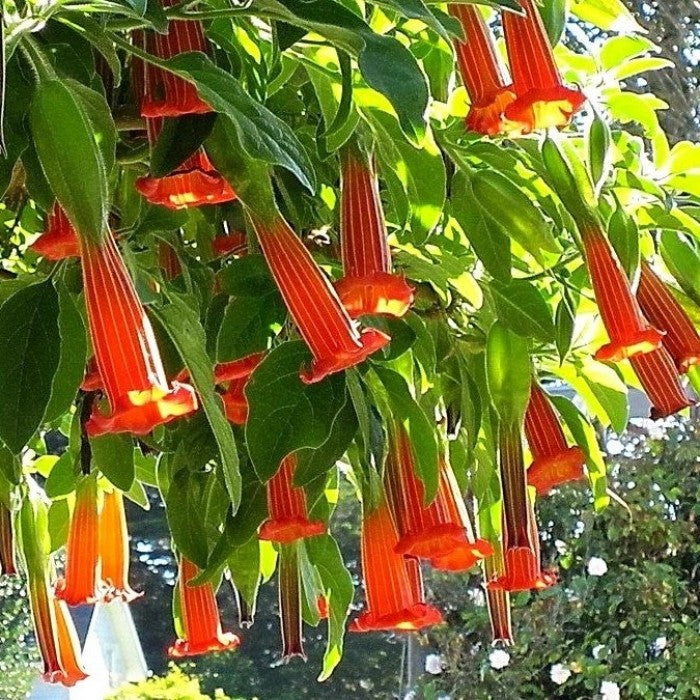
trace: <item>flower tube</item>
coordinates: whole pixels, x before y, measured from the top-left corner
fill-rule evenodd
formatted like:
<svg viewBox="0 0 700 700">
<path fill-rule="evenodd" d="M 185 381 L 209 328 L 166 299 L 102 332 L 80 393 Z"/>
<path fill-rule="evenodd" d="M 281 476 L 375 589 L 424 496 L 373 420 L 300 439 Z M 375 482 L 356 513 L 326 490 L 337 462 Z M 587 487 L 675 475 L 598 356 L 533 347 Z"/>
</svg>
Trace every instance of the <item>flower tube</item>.
<svg viewBox="0 0 700 700">
<path fill-rule="evenodd" d="M 652 352 L 631 357 L 630 361 L 640 382 L 652 405 L 650 416 L 653 420 L 669 416 L 693 404 L 683 388 L 678 376 L 676 367 L 671 356 L 666 349 L 662 347 Z"/>
<path fill-rule="evenodd" d="M 679 372 L 686 373 L 692 366 L 700 364 L 700 335 L 684 309 L 646 261 L 642 261 L 639 286 L 637 292 L 637 299 L 644 314 L 655 327 L 665 332 L 663 339 L 663 345 L 672 357 Z"/>
<path fill-rule="evenodd" d="M 86 425 L 88 435 L 95 436 L 108 433 L 128 432 L 143 436 L 157 426 L 194 411 L 197 407 L 196 396 L 191 386 L 174 382 L 172 389 L 168 385 L 151 325 L 140 302 L 112 235 L 107 231 L 104 241 L 98 244 L 91 241 L 81 241 L 84 286 L 91 338 L 97 365 L 111 409 L 109 415 L 95 410 Z"/>
<path fill-rule="evenodd" d="M 286 664 L 295 657 L 307 660 L 303 647 L 301 601 L 301 586 L 297 546 L 293 544 L 283 544 L 280 551 L 278 590 L 282 641 L 283 643 L 282 662 Z"/>
<path fill-rule="evenodd" d="M 531 389 L 530 399 L 525 416 L 525 433 L 534 461 L 527 471 L 528 484 L 536 488 L 538 495 L 546 495 L 553 488 L 566 482 L 578 480 L 584 476 L 583 465 L 586 457 L 579 446 L 569 447 L 560 423 L 549 398 L 539 385 L 533 381 Z"/>
<path fill-rule="evenodd" d="M 513 645 L 514 640 L 512 627 L 510 594 L 507 590 L 486 585 L 485 590 L 487 606 L 491 628 L 493 643 L 500 642 L 507 646 Z M 484 577 L 486 581 L 498 579 L 505 574 L 505 564 L 503 558 L 503 552 L 499 542 L 494 549 L 493 555 L 484 559 L 483 563 Z"/>
<path fill-rule="evenodd" d="M 368 513 L 364 504 L 361 540 L 362 568 L 366 600 L 365 611 L 352 621 L 349 630 L 356 632 L 364 632 L 374 630 L 405 631 L 417 630 L 442 622 L 442 616 L 439 610 L 425 603 L 423 598 L 420 571 L 415 562 L 411 562 L 395 551 L 398 539 L 387 503 L 384 499 L 373 511 Z"/>
<path fill-rule="evenodd" d="M 330 374 L 341 371 L 358 364 L 389 342 L 388 336 L 373 328 L 367 328 L 360 331 L 356 329 L 329 282 L 302 243 L 279 213 L 263 218 L 250 212 L 252 221 L 267 263 L 294 322 L 313 355 L 311 366 L 303 369 L 300 375 L 303 382 L 312 383 L 320 381 Z"/>
<path fill-rule="evenodd" d="M 262 524 L 259 534 L 260 539 L 273 541 L 281 543 L 289 543 L 297 540 L 322 534 L 326 532 L 326 524 L 320 520 L 309 520 L 306 498 L 304 489 L 293 485 L 294 474 L 297 466 L 297 458 L 295 454 L 291 454 L 283 459 L 277 472 L 266 484 L 268 511 L 268 519 Z"/>
<path fill-rule="evenodd" d="M 180 596 L 180 607 L 184 636 L 176 641 L 168 650 L 168 654 L 172 659 L 234 649 L 239 646 L 240 640 L 235 634 L 222 632 L 215 592 L 210 582 L 199 585 L 191 585 L 192 580 L 200 573 L 195 564 L 182 557 L 180 561 L 178 586 L 176 594 Z"/>
<path fill-rule="evenodd" d="M 80 651 L 80 645 L 77 633 L 67 605 L 64 601 L 53 598 L 52 602 L 56 623 L 55 627 L 58 655 L 63 674 L 61 681 L 63 685 L 70 686 L 88 677 L 83 667 Z"/>
<path fill-rule="evenodd" d="M 355 318 L 364 314 L 386 314 L 399 317 L 407 312 L 413 302 L 413 291 L 402 276 L 392 274 L 391 256 L 387 239 L 387 232 L 378 189 L 377 179 L 366 154 L 362 152 L 357 144 L 344 147 L 341 158 L 341 211 L 340 232 L 344 277 L 336 283 L 335 287 L 341 301 L 351 317 Z"/>
<path fill-rule="evenodd" d="M 565 86 L 555 62 L 552 49 L 545 27 L 534 0 L 522 0 L 521 4 L 526 16 L 509 11 L 502 11 L 503 27 L 508 58 L 516 99 L 505 108 L 505 119 L 521 124 L 524 133 L 551 127 L 562 127 L 569 123 L 572 116 L 585 102 L 585 97 L 580 90 Z"/>
<path fill-rule="evenodd" d="M 494 38 L 478 8 L 471 5 L 454 3 L 448 5 L 449 14 L 459 20 L 466 40 L 453 40 L 461 77 L 471 103 L 466 119 L 467 128 L 476 132 L 489 135 L 519 130 L 518 124 L 509 124 L 504 117 L 505 108 L 515 100 L 515 94 L 504 76 L 504 72 L 498 57 Z"/>
<path fill-rule="evenodd" d="M 616 362 L 637 355 L 650 352 L 661 345 L 663 334 L 649 325 L 632 293 L 627 279 L 603 231 L 596 225 L 581 227 L 581 236 L 587 265 L 597 304 L 610 341 L 595 353 L 595 360 Z"/>
<path fill-rule="evenodd" d="M 74 229 L 58 202 L 54 202 L 53 206 L 48 215 L 45 230 L 30 247 L 31 250 L 49 260 L 56 261 L 80 255 L 80 247 L 78 238 Z"/>
<path fill-rule="evenodd" d="M 6 576 L 17 575 L 17 571 L 15 553 L 14 530 L 12 520 L 12 512 L 2 503 L 0 503 L 0 575 Z"/>
</svg>

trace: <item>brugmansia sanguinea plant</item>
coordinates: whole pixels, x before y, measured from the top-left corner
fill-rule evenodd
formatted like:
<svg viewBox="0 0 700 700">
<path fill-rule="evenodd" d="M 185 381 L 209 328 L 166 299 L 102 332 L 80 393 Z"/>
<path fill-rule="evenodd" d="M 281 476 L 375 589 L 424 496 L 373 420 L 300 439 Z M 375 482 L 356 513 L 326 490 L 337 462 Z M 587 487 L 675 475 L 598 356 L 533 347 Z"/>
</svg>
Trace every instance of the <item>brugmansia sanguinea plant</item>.
<svg viewBox="0 0 700 700">
<path fill-rule="evenodd" d="M 258 4 L 209 10 L 167 0 L 136 13 L 130 3 L 95 7 L 39 3 L 28 14 L 6 7 L 7 83 L 0 176 L 5 230 L 0 251 L 0 573 L 25 576 L 46 681 L 72 685 L 84 677 L 71 616 L 71 605 L 138 601 L 128 577 L 129 547 L 124 499 L 163 499 L 179 573 L 174 600 L 174 658 L 237 648 L 240 639 L 225 630 L 216 599 L 233 583 L 242 628 L 252 627 L 258 587 L 269 578 L 278 586 L 283 659 L 304 658 L 302 625 L 327 620 L 328 639 L 321 679 L 340 662 L 345 625 L 353 609 L 353 582 L 333 537 L 346 500 L 356 495 L 363 507 L 354 557 L 361 560 L 362 609 L 352 614 L 351 631 L 416 632 L 444 622 L 422 579 L 437 569 L 463 582 L 481 570 L 494 641 L 512 644 L 511 592 L 536 591 L 556 583 L 537 529 L 538 500 L 564 488 L 590 488 L 595 509 L 605 508 L 611 493 L 594 440 L 594 422 L 621 430 L 627 418 L 626 383 L 644 390 L 655 418 L 679 413 L 695 402 L 700 380 L 697 175 L 686 166 L 698 148 L 686 142 L 667 148 L 651 107 L 640 111 L 615 78 L 622 45 L 640 52 L 623 67 L 627 78 L 641 65 L 659 65 L 644 42 L 599 38 L 584 61 L 555 45 L 569 8 L 588 19 L 601 17 L 593 1 L 496 7 L 448 2 L 449 17 L 428 5 L 392 4 L 391 21 L 376 35 L 369 5 L 341 11 L 330 2 L 289 3 L 274 21 Z M 654 155 L 619 127 L 640 117 L 645 136 L 654 135 Z M 295 28 L 283 37 L 277 18 Z M 544 140 L 523 136 L 548 129 Z"/>
</svg>

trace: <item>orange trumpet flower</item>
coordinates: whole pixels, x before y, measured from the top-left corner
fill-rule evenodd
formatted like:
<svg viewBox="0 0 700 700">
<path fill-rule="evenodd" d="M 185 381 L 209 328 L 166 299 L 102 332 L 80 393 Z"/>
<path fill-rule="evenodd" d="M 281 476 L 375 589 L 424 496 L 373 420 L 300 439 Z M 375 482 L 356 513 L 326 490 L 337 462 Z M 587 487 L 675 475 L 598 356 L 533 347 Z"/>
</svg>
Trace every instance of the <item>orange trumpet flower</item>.
<svg viewBox="0 0 700 700">
<path fill-rule="evenodd" d="M 48 214 L 45 230 L 30 247 L 32 251 L 52 261 L 56 261 L 71 257 L 78 257 L 80 253 L 80 247 L 78 238 L 74 229 L 58 202 L 54 202 L 52 209 Z"/>
</svg>

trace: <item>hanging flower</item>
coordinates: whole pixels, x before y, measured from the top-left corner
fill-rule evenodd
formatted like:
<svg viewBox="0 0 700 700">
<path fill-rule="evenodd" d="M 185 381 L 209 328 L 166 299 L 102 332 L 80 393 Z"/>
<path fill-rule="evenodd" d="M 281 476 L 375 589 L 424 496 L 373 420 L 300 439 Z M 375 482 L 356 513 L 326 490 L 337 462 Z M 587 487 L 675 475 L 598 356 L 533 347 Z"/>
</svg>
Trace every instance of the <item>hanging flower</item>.
<svg viewBox="0 0 700 700">
<path fill-rule="evenodd" d="M 585 97 L 579 89 L 565 86 L 555 62 L 552 49 L 545 27 L 534 0 L 522 0 L 521 4 L 526 16 L 507 11 L 502 13 L 505 41 L 516 100 L 505 108 L 505 119 L 521 124 L 525 134 L 534 130 L 565 126 L 570 121 L 572 116 L 585 102 Z"/>
<path fill-rule="evenodd" d="M 643 315 L 632 293 L 627 279 L 604 233 L 597 227 L 588 227 L 581 230 L 586 261 L 596 300 L 604 325 L 611 342 L 600 348 L 595 355 L 596 360 L 616 362 L 640 354 L 650 352 L 661 345 L 663 334 L 651 327 Z"/>
<path fill-rule="evenodd" d="M 64 576 L 56 585 L 56 594 L 58 598 L 73 606 L 93 603 L 102 598 L 103 592 L 100 580 L 98 506 L 96 479 L 92 477 L 82 478 L 76 489 L 74 510 L 71 517 L 66 548 L 66 562 Z"/>
<path fill-rule="evenodd" d="M 59 661 L 63 674 L 60 682 L 64 685 L 71 686 L 88 677 L 83 667 L 80 652 L 80 645 L 76 629 L 67 606 L 64 601 L 53 598 L 52 602 L 56 624 L 55 629 Z"/>
<path fill-rule="evenodd" d="M 466 564 L 470 567 L 490 549 L 487 542 L 475 541 L 472 533 L 467 531 L 466 509 L 457 488 L 450 468 L 443 459 L 439 465 L 440 481 L 438 492 L 434 500 L 426 507 L 424 485 L 416 473 L 415 455 L 408 435 L 400 424 L 396 424 L 390 432 L 390 440 L 385 469 L 385 489 L 398 534 L 397 553 L 404 555 L 430 559 L 434 566 L 450 570 L 463 570 L 455 567 Z"/>
<path fill-rule="evenodd" d="M 197 151 L 183 162 L 170 174 L 159 177 L 149 175 L 138 178 L 135 184 L 138 191 L 151 203 L 161 205 L 173 210 L 202 205 L 222 203 L 235 199 L 235 192 L 211 163 L 204 149 L 200 147 Z M 156 142 L 162 127 L 162 119 L 146 119 L 149 143 L 153 146 Z"/>
<path fill-rule="evenodd" d="M 234 649 L 239 646 L 240 640 L 235 634 L 222 632 L 218 607 L 214 590 L 210 582 L 197 585 L 190 585 L 200 572 L 195 564 L 181 556 L 179 567 L 178 592 L 183 632 L 183 638 L 178 639 L 168 650 L 168 654 L 172 659 Z"/>
<path fill-rule="evenodd" d="M 676 367 L 671 356 L 663 347 L 648 353 L 631 357 L 630 361 L 640 382 L 652 405 L 650 416 L 653 420 L 666 417 L 694 404 L 686 393 L 679 379 Z"/>
<path fill-rule="evenodd" d="M 225 391 L 221 395 L 224 406 L 225 415 L 228 421 L 236 425 L 245 425 L 248 418 L 249 406 L 244 391 L 248 378 L 242 378 L 240 379 L 232 380 Z"/>
<path fill-rule="evenodd" d="M 502 492 L 502 526 L 505 572 L 490 581 L 487 586 L 508 591 L 520 591 L 545 588 L 553 584 L 555 579 L 549 572 L 542 572 L 540 564 L 539 537 L 533 508 L 528 496 L 525 466 L 519 425 L 511 425 L 501 424 L 499 428 L 499 445 Z"/>
<path fill-rule="evenodd" d="M 186 114 L 208 113 L 212 111 L 211 107 L 200 98 L 194 85 L 180 77 L 155 65 L 136 59 L 132 59 L 134 68 L 132 75 L 135 83 L 140 87 L 139 94 L 144 96 L 140 104 L 142 117 L 174 117 Z M 165 33 L 138 30 L 133 32 L 134 44 L 160 59 L 165 60 L 186 52 L 194 51 L 208 53 L 208 47 L 201 22 L 186 20 L 171 20 Z M 179 0 L 162 0 L 161 5 L 166 8 L 176 5 Z"/>
<path fill-rule="evenodd" d="M 330 374 L 341 371 L 358 364 L 388 343 L 389 337 L 372 327 L 358 331 L 342 306 L 331 285 L 300 240 L 278 213 L 266 220 L 251 214 L 252 221 L 264 255 L 292 318 L 313 354 L 312 366 L 303 369 L 300 376 L 303 382 L 312 383 L 320 381 Z"/>
<path fill-rule="evenodd" d="M 252 354 L 234 361 L 218 364 L 215 369 L 215 382 L 223 387 L 221 395 L 224 406 L 225 415 L 230 422 L 236 425 L 245 425 L 248 419 L 249 407 L 245 392 L 245 388 L 253 372 L 265 356 L 265 352 Z"/>
<path fill-rule="evenodd" d="M 182 272 L 182 265 L 175 249 L 169 244 L 163 241 L 158 241 L 158 262 L 164 278 L 167 280 L 172 280 L 179 276 Z"/>
<path fill-rule="evenodd" d="M 647 262 L 642 260 L 639 286 L 637 292 L 637 299 L 644 314 L 655 327 L 665 332 L 663 339 L 663 345 L 672 357 L 679 371 L 685 374 L 692 366 L 700 364 L 700 335 L 683 308 Z"/>
<path fill-rule="evenodd" d="M 12 513 L 4 504 L 0 503 L 0 575 L 6 576 L 17 575 L 17 571 L 15 555 L 14 530 L 12 520 Z"/>
<path fill-rule="evenodd" d="M 579 446 L 569 447 L 560 423 L 549 398 L 537 383 L 532 382 L 530 399 L 525 416 L 525 432 L 534 460 L 527 472 L 528 484 L 536 488 L 538 495 L 546 495 L 553 488 L 561 484 L 583 478 L 583 465 L 586 457 Z"/>
<path fill-rule="evenodd" d="M 215 382 L 217 385 L 239 379 L 248 378 L 262 361 L 266 357 L 266 352 L 253 353 L 236 360 L 217 364 L 215 368 Z"/>
<path fill-rule="evenodd" d="M 453 41 L 461 77 L 471 102 L 466 121 L 467 128 L 478 133 L 492 135 L 520 130 L 519 125 L 510 123 L 504 117 L 505 108 L 515 99 L 515 94 L 504 76 L 504 72 L 498 57 L 494 37 L 484 20 L 479 9 L 470 5 L 454 3 L 448 5 L 449 13 L 459 20 L 465 37 L 464 41 L 456 39 Z"/>
<path fill-rule="evenodd" d="M 86 241 L 82 242 L 82 260 L 85 296 L 92 342 L 97 364 L 112 411 L 107 415 L 95 410 L 86 425 L 87 432 L 93 436 L 109 433 L 126 432 L 144 436 L 155 427 L 192 412 L 197 408 L 196 396 L 191 386 L 174 382 L 172 389 L 168 385 L 151 325 L 140 302 L 112 235 L 108 230 L 105 240 L 99 245 Z"/>
<path fill-rule="evenodd" d="M 386 314 L 399 317 L 407 312 L 413 301 L 413 291 L 403 277 L 392 274 L 391 256 L 387 239 L 387 234 L 376 177 L 366 155 L 357 144 L 344 147 L 341 158 L 341 219 L 340 223 L 341 249 L 344 277 L 334 285 L 342 303 L 352 318 L 367 314 Z"/>
<path fill-rule="evenodd" d="M 80 386 L 80 389 L 86 392 L 91 392 L 103 390 L 103 383 L 97 366 L 98 365 L 94 356 L 88 360 L 85 374 Z"/>
<path fill-rule="evenodd" d="M 128 581 L 129 563 L 129 553 L 127 524 L 122 493 L 116 489 L 104 492 L 102 509 L 99 518 L 99 552 L 101 567 L 101 578 L 108 589 L 104 596 L 107 601 L 117 598 L 126 602 L 130 602 L 142 595 L 131 588 Z"/>
<path fill-rule="evenodd" d="M 297 544 L 282 544 L 280 551 L 278 592 L 279 602 L 282 641 L 283 645 L 282 656 L 282 662 L 286 664 L 295 657 L 307 660 L 303 647 L 302 626 L 301 595 L 301 588 Z"/>
<path fill-rule="evenodd" d="M 306 498 L 304 489 L 293 485 L 294 474 L 297 467 L 297 458 L 295 454 L 291 454 L 283 459 L 277 472 L 266 484 L 268 511 L 268 518 L 261 526 L 259 534 L 260 539 L 284 543 L 288 543 L 303 538 L 316 536 L 326 532 L 326 524 L 320 520 L 309 520 Z"/>
<path fill-rule="evenodd" d="M 80 255 L 80 248 L 78 238 L 65 213 L 58 202 L 54 202 L 53 206 L 48 215 L 45 230 L 30 247 L 32 251 L 52 261 L 56 261 Z"/>
<path fill-rule="evenodd" d="M 514 641 L 512 626 L 510 593 L 506 590 L 486 585 L 485 587 L 487 608 L 490 622 L 493 643 L 499 642 L 507 646 L 513 645 Z M 503 553 L 500 543 L 496 542 L 493 554 L 483 560 L 484 580 L 488 582 L 501 577 L 505 575 L 505 564 L 503 558 Z"/>
<path fill-rule="evenodd" d="M 233 231 L 229 233 L 217 235 L 212 242 L 212 251 L 216 257 L 238 256 L 241 257 L 247 255 L 248 249 L 247 237 L 245 233 L 238 231 Z"/>
<path fill-rule="evenodd" d="M 363 632 L 374 630 L 407 631 L 417 630 L 442 622 L 441 612 L 424 601 L 420 569 L 416 560 L 405 558 L 395 551 L 398 539 L 387 502 L 383 501 L 370 514 L 364 506 L 361 540 L 362 568 L 366 598 L 366 610 L 351 622 L 350 631 Z"/>
</svg>

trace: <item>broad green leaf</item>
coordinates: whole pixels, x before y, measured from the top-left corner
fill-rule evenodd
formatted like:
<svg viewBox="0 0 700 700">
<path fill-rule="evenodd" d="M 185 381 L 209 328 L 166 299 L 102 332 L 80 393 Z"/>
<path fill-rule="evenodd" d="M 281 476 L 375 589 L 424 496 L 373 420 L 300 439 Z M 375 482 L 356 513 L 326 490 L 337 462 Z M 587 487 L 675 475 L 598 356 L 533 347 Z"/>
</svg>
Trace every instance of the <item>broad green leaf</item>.
<svg viewBox="0 0 700 700">
<path fill-rule="evenodd" d="M 551 45 L 555 46 L 560 40 L 566 24 L 567 14 L 567 0 L 544 0 L 543 4 L 539 8 Z"/>
<path fill-rule="evenodd" d="M 302 341 L 293 341 L 281 345 L 273 350 L 257 368 L 248 383 L 245 391 L 249 404 L 249 415 L 245 433 L 250 458 L 261 481 L 266 481 L 276 473 L 283 458 L 289 454 L 302 448 L 319 448 L 329 439 L 334 422 L 347 401 L 343 375 L 334 374 L 321 382 L 309 385 L 302 383 L 299 374 L 300 368 L 310 360 L 310 353 Z"/>
<path fill-rule="evenodd" d="M 629 34 L 635 33 L 643 34 L 644 30 L 637 22 L 634 16 L 627 8 L 621 0 L 573 0 L 571 7 L 573 14 L 581 19 L 594 25 L 604 30 Z"/>
<path fill-rule="evenodd" d="M 627 214 L 621 204 L 617 201 L 617 206 L 608 223 L 608 232 L 610 241 L 621 264 L 628 278 L 633 281 L 639 266 L 640 257 L 639 232 L 636 223 L 632 217 Z"/>
<path fill-rule="evenodd" d="M 134 449 L 132 438 L 126 435 L 103 435 L 90 440 L 92 451 L 93 464 L 111 483 L 122 491 L 129 491 L 132 485 L 135 476 Z"/>
<path fill-rule="evenodd" d="M 499 319 L 513 331 L 524 337 L 530 337 L 545 342 L 549 342 L 555 340 L 555 331 L 550 310 L 541 293 L 532 283 L 524 280 L 512 280 L 509 284 L 505 285 L 494 280 L 489 287 L 492 293 Z"/>
<path fill-rule="evenodd" d="M 80 471 L 80 467 L 77 460 L 68 452 L 65 452 L 52 466 L 45 484 L 45 491 L 47 496 L 52 499 L 57 499 L 66 496 L 75 491 Z"/>
<path fill-rule="evenodd" d="M 575 312 L 572 306 L 572 302 L 566 292 L 557 306 L 555 314 L 555 341 L 560 360 L 562 363 L 571 347 L 573 336 L 575 317 Z"/>
<path fill-rule="evenodd" d="M 260 545 L 257 538 L 252 537 L 244 544 L 236 548 L 228 555 L 227 562 L 232 580 L 238 595 L 242 597 L 250 610 L 254 612 L 256 604 L 257 595 L 260 583 Z"/>
<path fill-rule="evenodd" d="M 700 305 L 700 256 L 695 248 L 690 246 L 677 231 L 662 231 L 661 237 L 660 251 L 665 264 L 683 290 L 696 304 Z"/>
<path fill-rule="evenodd" d="M 155 177 L 164 177 L 173 171 L 198 150 L 213 128 L 216 118 L 216 113 L 183 115 L 174 119 L 163 120 L 163 126 L 156 142 L 151 152 L 150 161 L 150 174 Z"/>
<path fill-rule="evenodd" d="M 252 254 L 232 261 L 221 270 L 217 278 L 221 286 L 222 290 L 235 297 L 254 297 L 266 295 L 276 290 L 276 287 L 263 256 L 259 254 Z"/>
<path fill-rule="evenodd" d="M 593 360 L 587 360 L 579 369 L 579 373 L 605 412 L 615 432 L 622 434 L 626 427 L 629 415 L 628 396 L 627 387 L 618 374 L 613 368 Z"/>
<path fill-rule="evenodd" d="M 60 358 L 60 340 L 58 323 L 59 309 L 58 296 L 50 280 L 23 288 L 10 297 L 0 308 L 0 385 L 3 390 L 3 398 L 0 402 L 0 438 L 13 453 L 18 454 L 41 424 L 51 398 L 52 386 Z"/>
<path fill-rule="evenodd" d="M 67 541 L 70 523 L 70 509 L 68 499 L 60 499 L 51 503 L 48 509 L 48 529 L 50 540 L 50 548 L 51 552 L 55 552 L 65 545 Z"/>
</svg>

